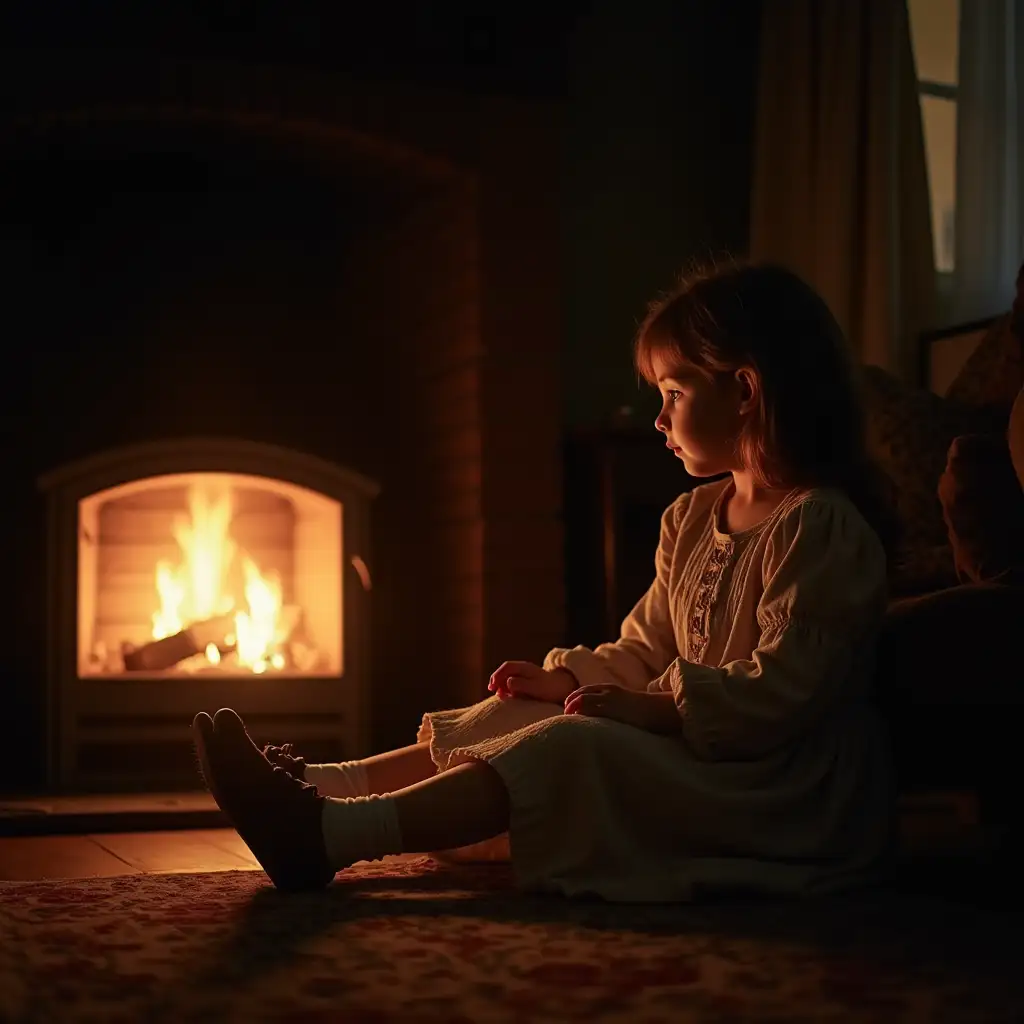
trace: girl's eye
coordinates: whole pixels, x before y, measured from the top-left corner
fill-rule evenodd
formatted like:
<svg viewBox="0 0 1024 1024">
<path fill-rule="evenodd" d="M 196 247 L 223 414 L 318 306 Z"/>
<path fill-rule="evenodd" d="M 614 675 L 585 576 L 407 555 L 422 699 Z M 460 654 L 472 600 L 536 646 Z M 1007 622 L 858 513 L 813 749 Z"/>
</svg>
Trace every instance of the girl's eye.
<svg viewBox="0 0 1024 1024">
<path fill-rule="evenodd" d="M 681 394 L 680 390 L 667 390 L 666 395 L 671 404 L 675 404 L 675 403 Z"/>
</svg>

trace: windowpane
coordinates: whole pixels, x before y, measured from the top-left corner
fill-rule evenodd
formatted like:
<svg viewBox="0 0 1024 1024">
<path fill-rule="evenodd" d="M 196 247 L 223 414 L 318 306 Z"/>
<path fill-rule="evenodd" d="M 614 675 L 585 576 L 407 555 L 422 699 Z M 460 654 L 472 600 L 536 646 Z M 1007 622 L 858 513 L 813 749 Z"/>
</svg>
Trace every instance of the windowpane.
<svg viewBox="0 0 1024 1024">
<path fill-rule="evenodd" d="M 951 272 L 954 268 L 954 224 L 956 185 L 956 101 L 944 98 L 922 95 L 921 102 L 931 205 L 936 270 Z"/>
<path fill-rule="evenodd" d="M 911 32 L 918 79 L 956 86 L 958 79 L 958 41 L 960 0 L 908 0 Z M 987 0 L 974 0 L 974 2 L 987 2 Z"/>
</svg>

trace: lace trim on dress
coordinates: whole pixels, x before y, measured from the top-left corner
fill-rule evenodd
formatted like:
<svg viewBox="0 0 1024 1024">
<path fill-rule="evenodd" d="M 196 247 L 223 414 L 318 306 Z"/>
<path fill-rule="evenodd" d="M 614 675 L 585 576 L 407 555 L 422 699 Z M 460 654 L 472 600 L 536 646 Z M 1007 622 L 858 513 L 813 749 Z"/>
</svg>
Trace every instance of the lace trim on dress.
<svg viewBox="0 0 1024 1024">
<path fill-rule="evenodd" d="M 691 661 L 700 663 L 708 644 L 711 612 L 717 600 L 725 568 L 732 554 L 734 546 L 730 541 L 723 541 L 715 537 L 712 550 L 705 567 L 701 573 L 689 623 L 688 647 Z"/>
<path fill-rule="evenodd" d="M 717 602 L 725 569 L 737 549 L 737 545 L 759 534 L 773 524 L 794 504 L 801 494 L 799 489 L 792 489 L 766 518 L 748 529 L 732 534 L 722 533 L 719 527 L 719 519 L 723 502 L 729 490 L 728 486 L 722 490 L 714 504 L 710 515 L 712 546 L 711 553 L 698 581 L 698 587 L 688 625 L 688 647 L 691 661 L 701 664 L 709 641 L 711 614 Z"/>
</svg>

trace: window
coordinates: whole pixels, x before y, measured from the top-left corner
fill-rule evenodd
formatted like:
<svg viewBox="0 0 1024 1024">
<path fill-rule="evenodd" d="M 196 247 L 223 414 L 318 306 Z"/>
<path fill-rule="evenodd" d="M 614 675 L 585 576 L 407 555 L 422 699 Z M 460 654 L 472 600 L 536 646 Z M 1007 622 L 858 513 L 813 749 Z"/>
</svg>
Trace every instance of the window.
<svg viewBox="0 0 1024 1024">
<path fill-rule="evenodd" d="M 959 24 L 960 0 L 908 0 L 911 34 L 922 115 L 931 206 L 935 265 L 938 272 L 953 272 L 955 257 L 955 224 Z"/>
</svg>

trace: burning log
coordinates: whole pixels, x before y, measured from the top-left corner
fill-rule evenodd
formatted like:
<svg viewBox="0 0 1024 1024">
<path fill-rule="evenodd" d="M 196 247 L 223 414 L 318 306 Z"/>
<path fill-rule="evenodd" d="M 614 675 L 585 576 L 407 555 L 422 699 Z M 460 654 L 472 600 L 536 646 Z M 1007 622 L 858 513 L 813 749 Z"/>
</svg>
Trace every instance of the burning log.
<svg viewBox="0 0 1024 1024">
<path fill-rule="evenodd" d="M 233 628 L 233 619 L 226 615 L 194 623 L 187 628 L 171 636 L 150 642 L 124 652 L 124 667 L 126 671 L 160 671 L 168 669 L 188 658 L 205 651 L 210 643 L 216 644 L 220 650 L 226 649 L 226 638 Z"/>
<path fill-rule="evenodd" d="M 174 635 L 144 644 L 137 648 L 126 648 L 123 653 L 125 671 L 158 671 L 167 669 L 198 653 L 200 649 L 195 646 L 195 640 L 187 629 Z"/>
</svg>

